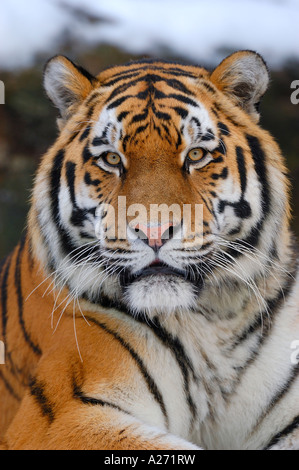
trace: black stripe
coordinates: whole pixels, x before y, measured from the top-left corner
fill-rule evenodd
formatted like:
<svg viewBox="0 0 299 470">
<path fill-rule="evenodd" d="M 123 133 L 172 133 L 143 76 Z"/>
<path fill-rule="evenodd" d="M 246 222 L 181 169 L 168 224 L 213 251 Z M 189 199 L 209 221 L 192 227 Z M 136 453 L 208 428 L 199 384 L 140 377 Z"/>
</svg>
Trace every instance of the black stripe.
<svg viewBox="0 0 299 470">
<path fill-rule="evenodd" d="M 62 249 L 66 253 L 70 253 L 77 247 L 74 245 L 70 236 L 66 230 L 62 225 L 60 217 L 59 198 L 61 183 L 62 168 L 65 156 L 65 152 L 62 148 L 57 154 L 54 161 L 50 174 L 50 191 L 51 211 L 52 219 L 55 225 L 57 230 L 57 234 L 60 239 Z"/>
<path fill-rule="evenodd" d="M 202 135 L 201 123 L 200 122 L 196 117 L 192 117 L 190 122 L 194 123 L 194 125 L 195 125 L 197 129 L 197 133 L 196 134 L 195 139 L 199 139 Z M 182 132 L 183 134 L 183 130 L 182 128 Z"/>
<path fill-rule="evenodd" d="M 131 95 L 127 95 L 123 97 L 117 99 L 108 105 L 107 110 L 112 109 L 113 109 L 120 106 L 121 104 L 130 98 L 134 97 Z"/>
<path fill-rule="evenodd" d="M 210 213 L 215 219 L 217 222 L 217 219 L 214 209 L 213 210 L 213 205 L 210 199 L 209 198 L 210 206 L 208 203 L 206 199 L 203 195 L 199 193 L 207 209 Z"/>
<path fill-rule="evenodd" d="M 245 247 L 249 246 L 253 247 L 257 246 L 259 242 L 265 222 L 271 210 L 270 188 L 266 165 L 266 157 L 258 138 L 250 135 L 246 135 L 247 140 L 254 163 L 255 170 L 262 189 L 261 190 L 261 202 L 262 214 L 257 224 L 252 228 L 250 233 L 247 238 L 238 242 L 242 247 L 242 242 Z M 237 215 L 241 218 L 248 218 L 251 214 L 251 209 L 248 203 L 244 200 L 236 205 Z M 240 251 L 231 248 L 227 252 L 236 259 L 243 255 Z M 219 210 L 224 209 L 225 205 L 230 205 L 230 203 L 221 200 Z"/>
<path fill-rule="evenodd" d="M 126 70 L 120 74 L 115 75 L 115 78 L 113 78 L 107 82 L 103 82 L 103 85 L 106 87 L 112 86 L 119 82 L 120 81 L 125 80 L 136 77 L 136 76 L 140 76 L 140 74 L 141 73 L 132 71 L 132 72 Z"/>
<path fill-rule="evenodd" d="M 89 161 L 94 158 L 88 147 L 88 145 L 86 145 L 83 150 L 82 156 L 83 158 L 83 162 L 84 164 L 88 162 Z"/>
<path fill-rule="evenodd" d="M 95 215 L 95 209 L 83 209 L 78 206 L 76 201 L 75 182 L 76 168 L 76 164 L 72 162 L 67 162 L 66 167 L 66 175 L 68 187 L 72 204 L 72 213 L 70 221 L 74 226 L 80 227 L 84 227 L 84 223 L 90 214 Z M 86 184 L 91 184 L 97 187 L 101 180 L 91 180 L 90 174 L 86 171 L 84 180 Z"/>
<path fill-rule="evenodd" d="M 82 403 L 90 405 L 96 405 L 112 407 L 113 408 L 124 413 L 129 414 L 128 412 L 116 405 L 109 402 L 93 398 L 87 397 L 83 395 L 81 395 L 76 398 L 79 398 Z"/>
<path fill-rule="evenodd" d="M 168 137 L 171 137 L 170 131 L 166 124 L 162 123 L 162 126 L 164 130 Z"/>
<path fill-rule="evenodd" d="M 174 126 L 177 136 L 176 147 L 176 149 L 180 149 L 179 148 L 182 144 L 182 137 L 180 131 L 176 128 L 178 127 Z"/>
<path fill-rule="evenodd" d="M 226 179 L 228 176 L 228 168 L 226 167 L 225 166 L 220 174 L 214 173 L 211 175 L 211 178 L 214 180 L 222 179 Z"/>
<path fill-rule="evenodd" d="M 299 416 L 297 416 L 292 422 L 281 431 L 272 438 L 271 440 L 264 449 L 264 450 L 268 450 L 290 435 L 296 430 L 299 428 Z"/>
<path fill-rule="evenodd" d="M 172 73 L 180 75 L 185 75 L 189 77 L 198 79 L 204 76 L 200 73 L 202 69 L 196 65 L 192 65 L 192 69 L 193 68 L 199 69 L 197 73 L 190 72 L 181 67 L 190 67 L 190 64 L 184 62 L 174 61 L 162 59 L 142 59 L 133 61 L 123 65 L 124 70 L 113 75 L 113 77 L 117 77 L 130 72 L 134 72 L 148 70 L 148 69 L 160 71 L 164 73 Z M 165 65 L 173 65 L 173 67 L 165 67 Z M 111 67 L 107 70 L 111 70 L 116 67 Z M 106 85 L 106 81 L 102 83 Z M 138 66 L 143 64 L 145 66 Z"/>
<path fill-rule="evenodd" d="M 116 88 L 111 92 L 109 96 L 106 100 L 106 104 L 113 100 L 121 94 L 127 91 L 127 90 L 135 85 L 141 81 L 145 81 L 143 77 L 140 78 L 140 76 L 138 79 L 132 80 L 128 82 L 124 83 L 123 83 Z M 118 98 L 118 100 L 121 100 L 123 98 L 128 98 L 131 96 L 129 95 L 125 96 L 127 97 Z M 108 109 L 110 109 L 110 105 L 109 104 Z"/>
<path fill-rule="evenodd" d="M 149 113 L 148 109 L 145 109 L 143 113 L 134 115 L 130 123 L 131 124 L 138 122 L 139 122 L 146 119 L 148 117 L 148 113 Z"/>
<path fill-rule="evenodd" d="M 54 161 L 50 174 L 50 193 L 51 201 L 52 217 L 55 223 L 59 226 L 59 196 L 60 186 L 61 182 L 60 182 L 62 170 L 62 167 L 65 155 L 65 152 L 62 148 L 56 155 Z"/>
<path fill-rule="evenodd" d="M 144 100 L 148 99 L 150 104 L 151 103 L 152 103 L 154 97 L 155 99 L 158 95 L 158 98 L 165 97 L 165 94 L 158 90 L 152 85 L 150 85 L 144 90 L 137 93 L 136 98 L 137 98 L 144 101 Z"/>
<path fill-rule="evenodd" d="M 222 155 L 226 155 L 226 147 L 223 142 L 220 142 L 219 146 L 213 151 L 213 153 L 218 152 L 222 154 Z"/>
<path fill-rule="evenodd" d="M 243 197 L 246 190 L 247 184 L 247 174 L 243 150 L 241 147 L 237 146 L 236 149 L 236 156 L 238 167 L 239 172 L 241 189 L 242 195 Z"/>
<path fill-rule="evenodd" d="M 161 128 L 154 123 L 153 127 L 155 131 L 157 131 L 159 135 L 160 138 L 162 138 L 162 135 Z"/>
<path fill-rule="evenodd" d="M 176 112 L 182 119 L 186 119 L 188 115 L 188 111 L 183 108 L 179 107 L 175 107 L 173 108 Z"/>
<path fill-rule="evenodd" d="M 201 139 L 204 143 L 205 141 L 207 142 L 213 140 L 215 140 L 215 136 L 214 132 L 210 129 L 207 129 L 207 133 L 203 134 L 201 138 Z"/>
<path fill-rule="evenodd" d="M 166 79 L 162 77 L 162 79 L 161 80 L 166 82 L 168 86 L 188 95 L 194 95 L 182 82 L 176 79 Z M 198 104 L 193 101 L 194 104 L 191 105 L 198 107 Z"/>
<path fill-rule="evenodd" d="M 270 211 L 271 206 L 270 195 L 270 190 L 267 172 L 265 154 L 257 137 L 249 135 L 246 135 L 248 143 L 252 156 L 254 162 L 255 170 L 262 188 L 261 195 L 262 216 L 256 227 L 253 228 L 250 235 L 245 241 L 254 247 L 258 244 L 265 221 Z"/>
<path fill-rule="evenodd" d="M 77 137 L 79 135 L 80 131 L 76 131 L 78 132 L 74 132 L 73 134 L 69 139 L 66 145 L 67 146 L 71 144 Z"/>
<path fill-rule="evenodd" d="M 168 113 L 162 112 L 156 109 L 156 108 L 154 104 L 152 104 L 152 109 L 154 113 L 157 118 L 162 120 L 169 121 L 171 120 L 171 115 Z"/>
<path fill-rule="evenodd" d="M 195 381 L 197 381 L 197 377 L 192 363 L 178 337 L 175 337 L 171 334 L 162 326 L 157 317 L 155 317 L 152 321 L 144 316 L 139 316 L 134 319 L 145 324 L 151 329 L 160 340 L 166 348 L 170 349 L 174 355 L 181 371 L 184 381 L 184 388 L 186 395 L 188 404 L 192 417 L 194 418 L 197 412 L 195 403 L 194 403 L 189 390 L 189 371 Z"/>
<path fill-rule="evenodd" d="M 230 137 L 228 136 L 230 136 L 230 132 L 228 128 L 224 123 L 219 121 L 217 124 L 218 129 L 219 129 L 222 136 Z"/>
<path fill-rule="evenodd" d="M 4 275 L 2 280 L 1 289 L 1 299 L 2 321 L 2 332 L 3 338 L 6 348 L 5 354 L 10 368 L 11 373 L 16 376 L 22 374 L 22 370 L 18 368 L 12 361 L 11 354 L 8 350 L 8 343 L 6 338 L 7 322 L 8 318 L 7 311 L 7 301 L 8 297 L 7 292 L 8 283 L 7 285 L 10 266 L 11 268 L 12 254 L 6 258 L 7 262 Z M 10 393 L 14 394 L 14 392 L 11 388 L 7 382 L 6 387 L 10 392 Z M 15 395 L 14 395 L 16 399 L 20 399 Z M 5 383 L 5 379 L 3 376 L 3 380 Z"/>
<path fill-rule="evenodd" d="M 0 265 L 0 278 L 2 274 L 2 270 L 3 271 L 8 258 L 8 256 L 6 257 L 5 258 L 1 260 Z"/>
<path fill-rule="evenodd" d="M 22 284 L 21 261 L 21 257 L 23 253 L 24 249 L 25 241 L 24 237 L 20 244 L 17 256 L 15 272 L 15 284 L 17 296 L 18 306 L 18 314 L 19 322 L 24 338 L 26 342 L 30 347 L 36 355 L 41 356 L 42 352 L 39 346 L 33 342 L 26 328 L 23 316 L 23 301 Z"/>
<path fill-rule="evenodd" d="M 95 100 L 99 98 L 100 95 L 99 90 L 96 90 L 96 91 L 92 93 L 88 99 L 85 104 L 87 108 L 89 108 Z"/>
<path fill-rule="evenodd" d="M 93 140 L 92 145 L 94 146 L 98 146 L 109 145 L 109 143 L 107 139 L 108 138 L 97 137 Z"/>
<path fill-rule="evenodd" d="M 1 285 L 1 298 L 2 320 L 2 332 L 4 343 L 6 339 L 7 317 L 7 300 L 8 296 L 7 294 L 8 280 L 9 272 L 11 264 L 11 257 L 7 260 L 7 264 L 4 273 Z"/>
<path fill-rule="evenodd" d="M 214 163 L 214 164 L 217 163 L 223 163 L 224 161 L 223 157 L 221 156 L 215 158 L 210 162 L 209 163 L 209 164 Z"/>
<path fill-rule="evenodd" d="M 129 142 L 131 138 L 129 134 L 127 134 L 123 139 L 122 143 L 124 152 L 126 152 L 128 143 Z"/>
<path fill-rule="evenodd" d="M 76 201 L 75 182 L 76 164 L 72 162 L 66 162 L 66 177 L 69 191 L 72 205 L 72 213 L 70 221 L 74 226 L 79 227 L 84 227 L 84 223 L 88 215 L 88 211 L 84 209 L 79 208 Z"/>
<path fill-rule="evenodd" d="M 89 108 L 87 113 L 86 116 L 86 120 L 91 118 L 94 112 L 94 111 L 96 104 L 93 105 Z"/>
<path fill-rule="evenodd" d="M 73 391 L 74 397 L 75 399 L 79 399 L 83 404 L 97 406 L 103 406 L 103 407 L 107 406 L 114 409 L 127 414 L 131 414 L 130 413 L 118 406 L 110 402 L 105 401 L 100 399 L 89 397 L 84 394 L 74 379 L 73 382 Z"/>
<path fill-rule="evenodd" d="M 101 184 L 101 180 L 97 179 L 93 180 L 89 172 L 85 172 L 84 179 L 85 183 L 88 185 L 96 186 L 96 187 L 100 185 Z"/>
<path fill-rule="evenodd" d="M 105 86 L 109 86 L 112 85 L 118 81 L 120 81 L 123 79 L 130 78 L 128 74 L 132 74 L 132 76 L 144 76 L 143 72 L 149 70 L 158 71 L 162 73 L 167 75 L 171 75 L 177 77 L 181 77 L 196 78 L 197 80 L 203 76 L 200 73 L 196 74 L 187 71 L 177 67 L 166 68 L 161 66 L 153 65 L 149 64 L 143 67 L 130 68 L 139 62 L 135 62 L 131 64 L 127 64 L 128 69 L 118 73 L 114 75 L 110 81 L 101 83 Z"/>
<path fill-rule="evenodd" d="M 115 338 L 127 351 L 129 353 L 136 363 L 147 384 L 149 390 L 159 405 L 164 416 L 167 426 L 169 421 L 168 418 L 166 408 L 162 394 L 159 390 L 157 385 L 147 369 L 139 355 L 135 351 L 118 333 L 114 331 L 109 328 L 104 324 L 97 320 L 92 317 L 88 316 L 87 320 L 93 323 Z"/>
<path fill-rule="evenodd" d="M 73 204 L 74 207 L 78 206 L 76 204 L 75 185 L 75 176 L 76 164 L 72 162 L 68 161 L 66 165 L 66 175 L 68 186 L 72 204 Z"/>
<path fill-rule="evenodd" d="M 35 398 L 36 403 L 40 406 L 41 411 L 43 415 L 44 416 L 48 418 L 50 424 L 54 421 L 55 417 L 54 410 L 54 408 L 52 404 L 47 398 L 45 392 L 45 385 L 41 382 L 37 381 L 36 377 L 30 380 L 29 387 L 31 395 Z"/>
<path fill-rule="evenodd" d="M 200 85 L 203 85 L 207 90 L 213 94 L 217 93 L 216 92 L 215 88 L 209 83 L 203 80 L 201 80 L 200 83 Z"/>
<path fill-rule="evenodd" d="M 81 135 L 79 139 L 80 143 L 81 142 L 88 138 L 89 135 L 91 131 L 91 127 L 89 127 L 91 126 L 87 127 Z"/>
<path fill-rule="evenodd" d="M 242 198 L 239 202 L 233 203 L 228 201 L 220 200 L 218 205 L 218 209 L 221 214 L 224 211 L 226 206 L 232 207 L 235 211 L 235 215 L 241 219 L 245 219 L 249 218 L 252 214 L 251 206 L 250 206 L 248 202 L 243 199 Z M 239 253 L 237 249 L 229 248 L 228 253 L 236 258 L 240 256 L 243 253 Z M 242 227 L 242 225 L 240 225 L 237 231 L 233 230 L 230 234 L 235 234 L 239 233 Z M 238 242 L 241 248 L 242 244 L 242 243 L 239 240 Z"/>
<path fill-rule="evenodd" d="M 168 79 L 170 78 L 160 76 L 155 74 L 150 74 L 150 73 L 140 77 L 136 79 L 121 85 L 114 90 L 109 96 L 106 101 L 107 104 L 113 99 L 126 91 L 141 82 L 146 82 L 152 84 L 163 81 L 167 83 L 167 85 L 174 89 L 186 94 L 187 95 L 192 95 L 191 91 L 180 81 L 174 78 Z M 109 105 L 108 108 L 119 106 L 115 104 L 118 100 Z M 118 99 L 121 100 L 128 99 L 132 95 L 127 96 Z"/>
<path fill-rule="evenodd" d="M 246 137 L 253 159 L 256 173 L 261 184 L 262 188 L 262 199 L 263 219 L 264 221 L 270 211 L 271 202 L 270 199 L 270 189 L 267 172 L 266 163 L 266 157 L 264 152 L 261 146 L 259 139 L 255 136 L 247 135 Z"/>
<path fill-rule="evenodd" d="M 234 209 L 235 215 L 241 219 L 247 219 L 252 215 L 252 211 L 250 206 L 248 202 L 244 199 L 244 195 L 246 190 L 247 184 L 247 174 L 243 150 L 241 147 L 237 146 L 236 149 L 236 157 L 240 179 L 241 192 L 240 201 L 232 203 L 228 201 L 222 200 L 219 203 L 218 209 L 222 213 L 225 209 L 226 206 L 230 206 Z M 243 225 L 241 225 L 236 234 L 240 231 Z"/>
<path fill-rule="evenodd" d="M 148 124 L 141 126 L 138 127 L 135 132 L 134 137 L 135 137 L 139 134 L 143 132 L 149 127 L 149 122 Z"/>
<path fill-rule="evenodd" d="M 172 98 L 185 104 L 187 104 L 197 108 L 199 108 L 199 107 L 198 103 L 188 97 L 185 96 L 180 94 L 170 93 L 172 94 L 167 94 L 166 93 L 165 98 Z"/>
<path fill-rule="evenodd" d="M 122 122 L 126 117 L 129 113 L 128 111 L 124 111 L 120 113 L 117 118 L 118 122 Z"/>
</svg>

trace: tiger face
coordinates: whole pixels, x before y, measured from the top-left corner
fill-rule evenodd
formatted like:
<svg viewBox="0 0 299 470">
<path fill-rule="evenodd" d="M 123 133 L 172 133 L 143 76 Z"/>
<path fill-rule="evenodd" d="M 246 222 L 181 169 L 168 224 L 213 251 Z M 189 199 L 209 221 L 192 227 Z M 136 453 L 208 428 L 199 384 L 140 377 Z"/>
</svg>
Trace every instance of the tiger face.
<svg viewBox="0 0 299 470">
<path fill-rule="evenodd" d="M 73 295 L 98 305 L 121 305 L 133 314 L 169 314 L 197 308 L 211 298 L 211 293 L 229 283 L 237 288 L 240 278 L 251 279 L 262 276 L 265 263 L 252 263 L 245 253 L 252 248 L 266 256 L 278 250 L 276 233 L 283 218 L 288 216 L 285 173 L 279 150 L 271 137 L 259 127 L 257 106 L 268 85 L 268 71 L 261 57 L 256 53 L 244 51 L 229 56 L 211 73 L 202 68 L 160 61 L 143 61 L 109 69 L 94 77 L 62 56 L 55 57 L 47 65 L 45 71 L 45 88 L 50 98 L 60 111 L 58 139 L 43 160 L 36 180 L 31 215 L 35 229 L 33 235 L 36 254 L 50 272 L 54 272 L 59 286 L 66 285 Z"/>
</svg>

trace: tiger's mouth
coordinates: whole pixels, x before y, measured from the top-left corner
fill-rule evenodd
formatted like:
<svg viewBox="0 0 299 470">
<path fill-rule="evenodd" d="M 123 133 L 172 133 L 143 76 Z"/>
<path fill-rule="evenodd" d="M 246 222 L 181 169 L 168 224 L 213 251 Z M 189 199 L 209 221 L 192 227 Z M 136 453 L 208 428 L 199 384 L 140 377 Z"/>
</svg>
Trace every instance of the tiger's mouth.
<svg viewBox="0 0 299 470">
<path fill-rule="evenodd" d="M 148 266 L 149 267 L 144 268 L 131 276 L 133 280 L 133 282 L 145 277 L 152 276 L 170 275 L 185 278 L 187 274 L 183 271 L 172 267 L 162 262 L 159 262 L 155 261 Z"/>
<path fill-rule="evenodd" d="M 124 287 L 147 278 L 151 277 L 156 279 L 156 281 L 160 277 L 165 279 L 165 280 L 169 279 L 178 278 L 182 279 L 188 282 L 191 282 L 191 279 L 188 272 L 173 267 L 163 262 L 159 261 L 154 261 L 154 262 L 142 269 L 132 274 L 127 271 L 123 274 L 121 278 L 121 282 Z M 194 284 L 194 278 L 193 282 Z"/>
</svg>

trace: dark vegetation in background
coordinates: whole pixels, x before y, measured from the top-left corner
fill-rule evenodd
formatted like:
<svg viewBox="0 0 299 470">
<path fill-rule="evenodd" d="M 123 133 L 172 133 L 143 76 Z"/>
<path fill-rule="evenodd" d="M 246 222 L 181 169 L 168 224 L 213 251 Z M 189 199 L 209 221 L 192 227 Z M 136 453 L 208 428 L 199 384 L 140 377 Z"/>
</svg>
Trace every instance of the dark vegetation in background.
<svg viewBox="0 0 299 470">
<path fill-rule="evenodd" d="M 33 184 L 33 178 L 38 164 L 43 154 L 55 140 L 57 134 L 56 125 L 56 111 L 47 99 L 42 88 L 42 65 L 18 72 L 12 73 L 0 73 L 0 78 L 6 85 L 6 104 L 0 107 L 0 258 L 8 253 L 18 241 L 26 223 L 26 216 L 30 202 L 30 190 Z M 292 105 L 290 99 L 292 81 L 299 79 L 299 64 L 289 62 L 282 70 L 273 72 L 271 86 L 263 100 L 261 108 L 262 116 L 261 124 L 274 135 L 286 157 L 293 186 L 293 210 L 294 217 L 293 226 L 298 236 L 299 233 L 299 105 Z M 127 62 L 136 58 L 117 49 L 109 46 L 100 46 L 76 57 L 68 47 L 62 49 L 63 53 L 82 65 L 94 74 L 111 65 Z M 47 58 L 38 59 L 38 64 L 46 62 Z M 166 52 L 163 58 L 171 58 Z"/>
</svg>

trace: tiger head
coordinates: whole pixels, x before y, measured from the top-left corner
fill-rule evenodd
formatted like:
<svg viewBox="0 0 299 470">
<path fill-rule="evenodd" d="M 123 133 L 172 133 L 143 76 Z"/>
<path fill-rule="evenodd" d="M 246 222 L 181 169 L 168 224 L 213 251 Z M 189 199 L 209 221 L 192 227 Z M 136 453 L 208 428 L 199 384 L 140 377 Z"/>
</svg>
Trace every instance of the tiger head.
<svg viewBox="0 0 299 470">
<path fill-rule="evenodd" d="M 144 60 L 110 68 L 95 77 L 63 56 L 57 56 L 50 60 L 45 68 L 44 83 L 47 94 L 60 112 L 58 139 L 43 159 L 36 180 L 31 213 L 33 248 L 37 257 L 60 285 L 66 285 L 72 294 L 96 305 L 121 306 L 134 314 L 169 314 L 206 306 L 223 298 L 228 286 L 230 293 L 265 275 L 265 271 L 274 259 L 280 256 L 281 238 L 286 236 L 289 216 L 287 182 L 281 154 L 272 137 L 258 125 L 259 118 L 258 105 L 268 86 L 269 74 L 263 59 L 252 51 L 240 51 L 229 56 L 211 73 L 200 67 L 162 61 Z"/>
</svg>

